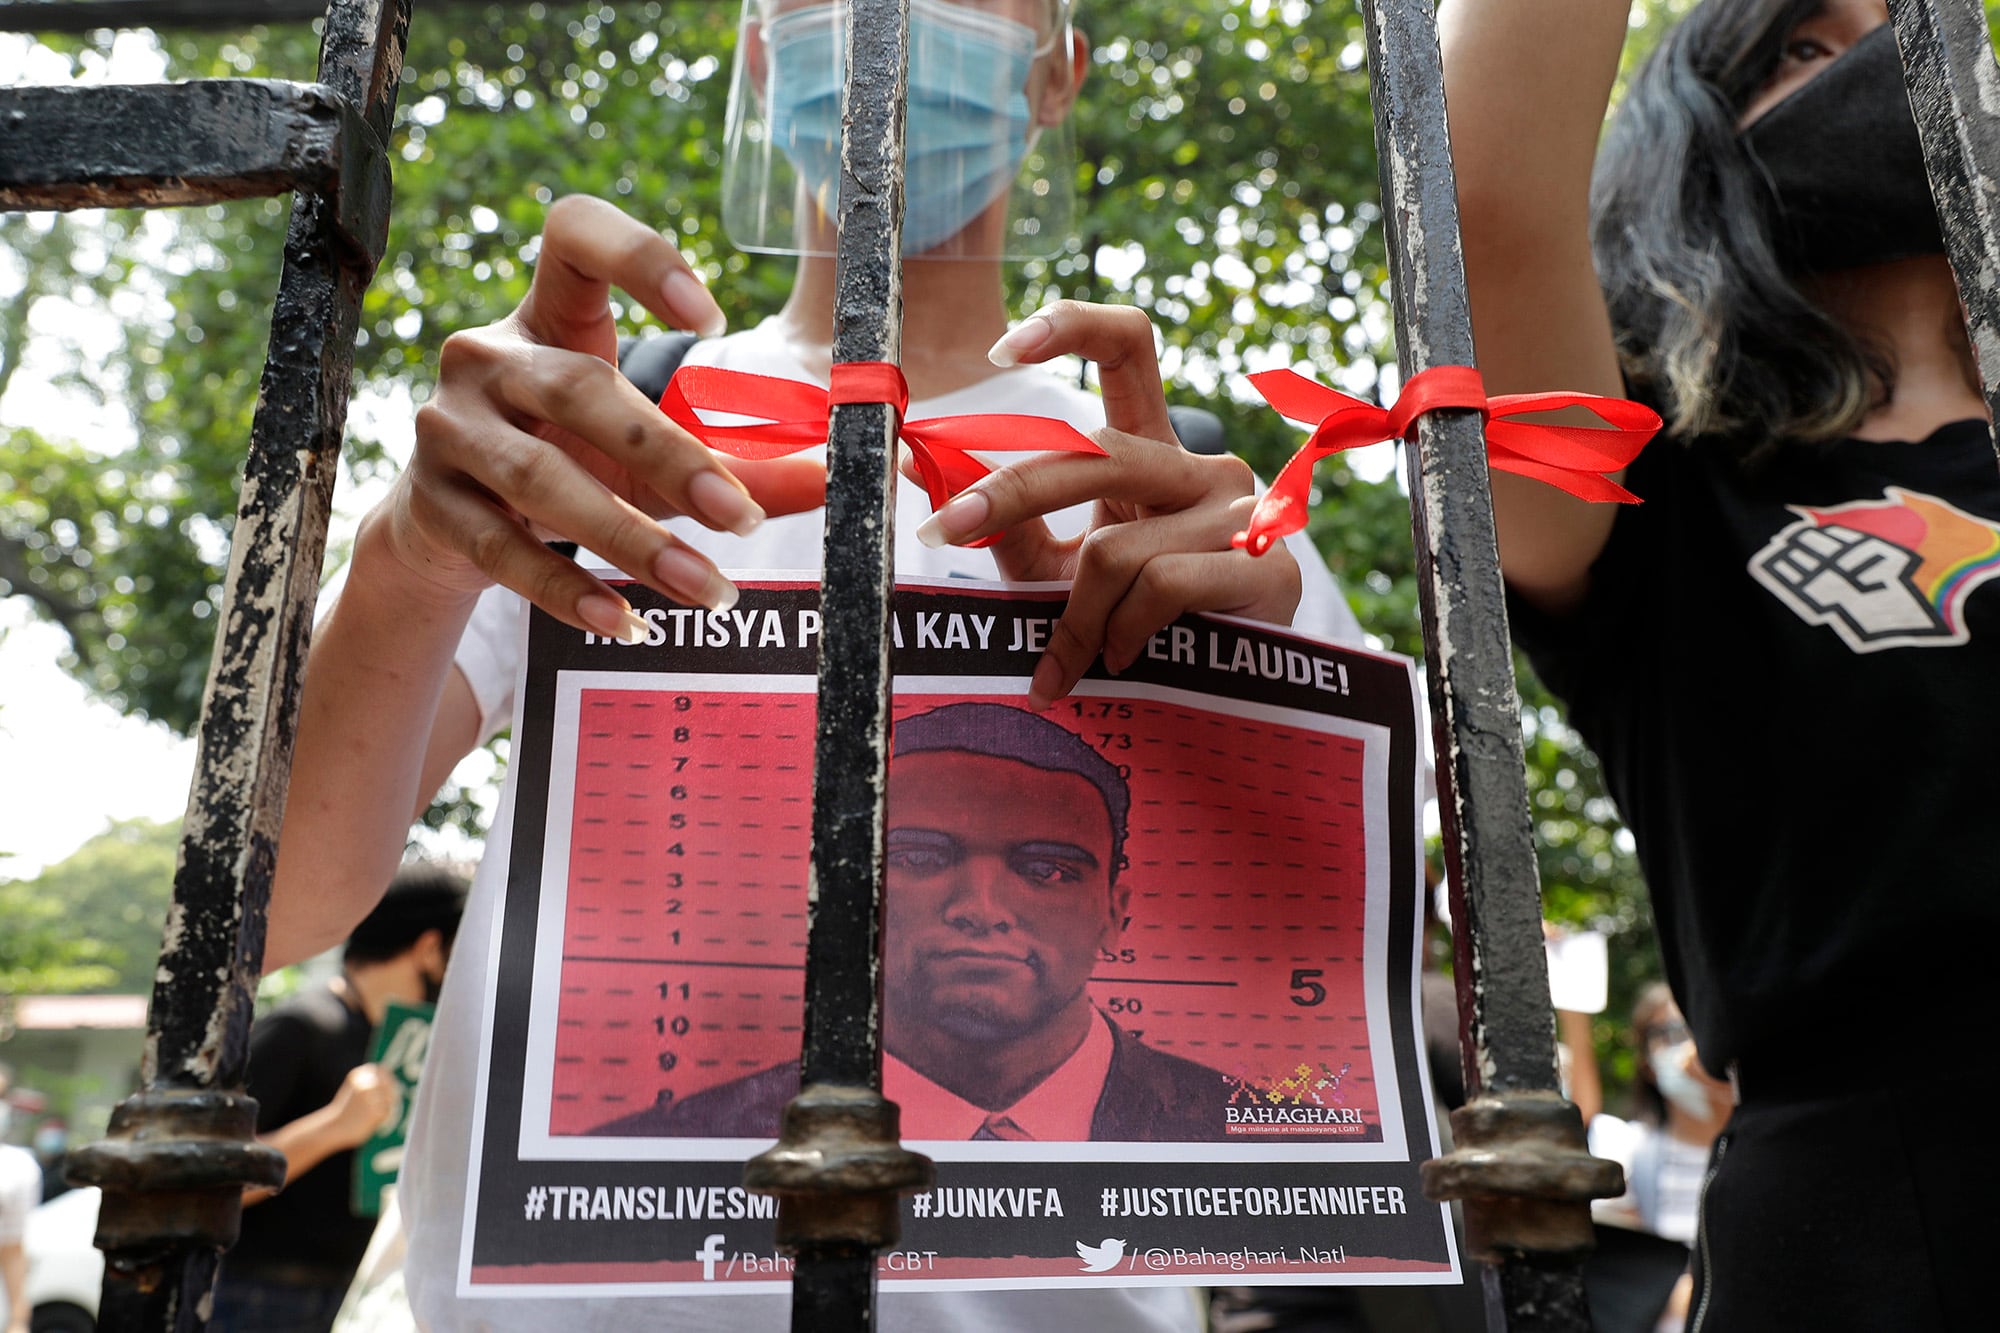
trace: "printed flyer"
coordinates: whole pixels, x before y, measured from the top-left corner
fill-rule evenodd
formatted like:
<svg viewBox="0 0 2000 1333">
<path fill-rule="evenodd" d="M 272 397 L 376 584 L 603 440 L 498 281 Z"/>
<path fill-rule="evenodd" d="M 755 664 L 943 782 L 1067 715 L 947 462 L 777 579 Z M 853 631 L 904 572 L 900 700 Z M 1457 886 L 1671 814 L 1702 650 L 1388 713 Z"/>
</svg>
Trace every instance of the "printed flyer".
<svg viewBox="0 0 2000 1333">
<path fill-rule="evenodd" d="M 904 1200 L 902 1244 L 880 1261 L 882 1282 L 913 1287 L 1457 1282 L 1459 1269 L 1446 1209 L 1421 1197 L 1416 1164 L 1436 1152 L 1417 1012 L 1420 738 L 1413 665 L 1236 619 L 1190 616 L 1168 627 L 1116 678 L 1096 667 L 1072 695 L 1041 714 L 1026 708 L 1027 683 L 1065 600 L 1062 587 L 911 579 L 897 587 L 884 958 L 885 1092 L 902 1107 L 903 1141 L 937 1162 L 936 1188 Z M 817 583 L 796 575 L 747 575 L 729 613 L 682 608 L 633 583 L 619 585 L 653 633 L 631 646 L 533 616 L 511 762 L 519 766 L 512 860 L 495 943 L 460 1287 L 466 1296 L 729 1294 L 784 1289 L 790 1262 L 773 1245 L 774 1201 L 741 1188 L 741 1163 L 770 1144 L 798 1084 L 818 638 Z"/>
</svg>

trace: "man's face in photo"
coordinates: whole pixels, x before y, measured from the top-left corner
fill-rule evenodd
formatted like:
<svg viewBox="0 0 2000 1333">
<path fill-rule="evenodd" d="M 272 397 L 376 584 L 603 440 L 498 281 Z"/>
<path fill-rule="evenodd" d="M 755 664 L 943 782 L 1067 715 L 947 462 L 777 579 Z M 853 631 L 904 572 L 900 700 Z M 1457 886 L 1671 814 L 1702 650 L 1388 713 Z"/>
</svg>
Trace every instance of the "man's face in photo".
<svg viewBox="0 0 2000 1333">
<path fill-rule="evenodd" d="M 897 757 L 891 767 L 885 948 L 886 980 L 902 1022 L 936 1027 L 968 1041 L 1010 1040 L 1036 1032 L 1081 999 L 1100 950 L 1120 934 L 1126 892 L 1113 886 L 1111 819 L 1100 789 L 1080 774 L 1042 769 L 1016 760 L 942 749 Z"/>
</svg>

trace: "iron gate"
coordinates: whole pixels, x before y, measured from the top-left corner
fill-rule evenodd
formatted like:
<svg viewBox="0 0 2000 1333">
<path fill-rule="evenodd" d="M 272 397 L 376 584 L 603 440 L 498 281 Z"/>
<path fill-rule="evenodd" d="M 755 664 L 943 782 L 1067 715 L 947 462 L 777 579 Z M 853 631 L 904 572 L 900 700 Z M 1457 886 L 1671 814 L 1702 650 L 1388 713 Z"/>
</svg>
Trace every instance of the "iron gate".
<svg viewBox="0 0 2000 1333">
<path fill-rule="evenodd" d="M 332 0 L 315 84 L 230 79 L 157 86 L 0 91 L 0 208 L 166 207 L 294 191 L 295 198 L 201 724 L 198 763 L 148 1030 L 142 1090 L 117 1109 L 109 1137 L 78 1152 L 73 1177 L 105 1188 L 98 1237 L 108 1259 L 101 1325 L 111 1332 L 202 1329 L 219 1255 L 237 1236 L 242 1188 L 281 1182 L 283 1158 L 253 1140 L 254 1107 L 243 1094 L 248 1030 L 309 630 L 348 395 L 360 298 L 383 252 L 389 208 L 388 141 L 409 18 L 408 0 Z M 1584 1152 L 1580 1117 L 1559 1097 L 1516 698 L 1479 414 L 1447 409 L 1422 416 L 1412 454 L 1412 511 L 1452 907 L 1468 1105 L 1454 1116 L 1457 1150 L 1424 1167 L 1429 1192 L 1463 1200 L 1469 1251 L 1483 1262 L 1490 1327 L 1520 1333 L 1588 1328 L 1578 1265 L 1589 1242 L 1588 1202 L 1616 1177 Z M 876 1253 L 895 1241 L 898 1195 L 926 1181 L 929 1162 L 899 1147 L 896 1108 L 880 1095 L 880 916 L 888 727 L 888 631 L 895 406 L 854 401 L 833 408 L 814 817 L 803 1092 L 786 1112 L 782 1142 L 748 1166 L 748 1184 L 779 1196 L 779 1237 L 797 1252 L 793 1322 L 800 1331 L 872 1327 Z M 1436 33 L 1429 0 L 1363 0 L 1402 378 L 1439 364 L 1474 365 Z M 1977 90 L 1997 72 L 1979 0 L 1890 0 L 1914 109 L 1989 401 L 2000 394 L 2000 300 L 1976 275 L 2000 271 L 2000 138 Z M 838 362 L 898 359 L 902 126 L 907 24 L 904 0 L 852 0 L 834 356 Z M 311 0 L 0 0 L 0 29 L 76 31 L 159 18 L 255 22 L 318 9 Z"/>
</svg>

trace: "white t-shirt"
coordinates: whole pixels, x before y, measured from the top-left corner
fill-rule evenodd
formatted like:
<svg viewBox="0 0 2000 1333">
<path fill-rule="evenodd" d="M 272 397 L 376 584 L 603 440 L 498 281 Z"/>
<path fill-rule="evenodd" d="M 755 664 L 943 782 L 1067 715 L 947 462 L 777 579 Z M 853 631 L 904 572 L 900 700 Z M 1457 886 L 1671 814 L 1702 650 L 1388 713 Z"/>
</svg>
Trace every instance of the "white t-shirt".
<svg viewBox="0 0 2000 1333">
<path fill-rule="evenodd" d="M 40 1203 L 42 1172 L 33 1155 L 25 1149 L 0 1143 L 0 1245 L 16 1244 L 23 1241 L 28 1214 Z"/>
<path fill-rule="evenodd" d="M 1639 1229 L 1692 1246 L 1697 1235 L 1701 1189 L 1712 1151 L 1708 1146 L 1683 1141 L 1644 1121 L 1626 1121 L 1606 1113 L 1593 1117 L 1586 1133 L 1591 1154 L 1618 1162 L 1626 1173 L 1627 1191 L 1614 1199 L 1593 1201 L 1593 1216 L 1600 1221 Z M 1641 1170 L 1649 1172 L 1650 1181 L 1637 1178 Z"/>
<path fill-rule="evenodd" d="M 400 1186 L 400 1206 L 410 1235 L 406 1283 L 419 1324 L 432 1333 L 621 1333 L 642 1327 L 652 1333 L 760 1333 L 788 1328 L 789 1297 L 783 1295 L 698 1298 L 513 1299 L 460 1301 L 455 1294 L 468 1175 L 485 975 L 510 846 L 515 791 L 510 770 L 460 930 L 433 1034 Z M 1017 1333 L 1022 1329 L 1084 1330 L 1094 1333 L 1193 1333 L 1202 1323 L 1193 1294 L 1186 1288 L 1110 1288 L 1052 1291 L 901 1292 L 887 1287 L 878 1300 L 883 1333 Z M 521 671 L 525 604 L 511 593 L 495 588 L 481 598 L 455 660 L 480 704 L 483 734 L 490 735 L 512 721 L 514 691 Z M 1062 418 L 1086 432 L 1105 424 L 1101 399 L 1038 368 L 1005 370 L 974 386 L 909 405 L 908 419 L 971 413 L 1015 413 Z M 822 561 L 823 513 L 817 511 L 769 520 L 747 539 L 712 532 L 686 520 L 672 521 L 672 531 L 728 570 L 816 570 Z M 985 551 L 923 547 L 913 535 L 930 510 L 922 488 L 904 483 L 897 488 L 896 567 L 901 574 L 996 578 L 993 560 Z M 1304 580 L 1295 627 L 1345 643 L 1361 644 L 1360 629 L 1323 562 L 1301 534 L 1291 538 Z M 770 325 L 691 347 L 685 362 L 815 381 Z M 1052 531 L 1065 536 L 1081 531 L 1090 516 L 1087 504 L 1050 517 Z"/>
</svg>

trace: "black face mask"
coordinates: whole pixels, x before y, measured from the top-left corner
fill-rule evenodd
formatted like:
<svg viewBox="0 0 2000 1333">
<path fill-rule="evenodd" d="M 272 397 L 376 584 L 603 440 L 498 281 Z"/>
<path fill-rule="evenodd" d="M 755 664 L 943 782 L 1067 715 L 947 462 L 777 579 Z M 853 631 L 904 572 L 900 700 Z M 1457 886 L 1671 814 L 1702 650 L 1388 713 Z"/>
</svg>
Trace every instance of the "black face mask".
<svg viewBox="0 0 2000 1333">
<path fill-rule="evenodd" d="M 1885 23 L 1858 41 L 1823 72 L 1777 104 L 1739 136 L 1754 162 L 1762 168 L 1776 196 L 1779 251 L 1805 271 L 1828 271 L 1943 252 L 1944 247 L 1891 26 Z"/>
</svg>

